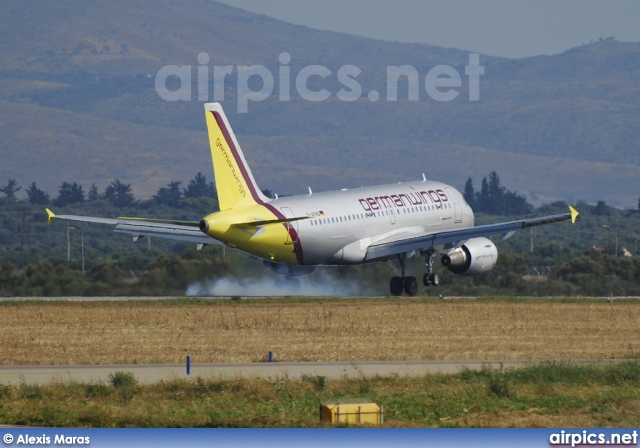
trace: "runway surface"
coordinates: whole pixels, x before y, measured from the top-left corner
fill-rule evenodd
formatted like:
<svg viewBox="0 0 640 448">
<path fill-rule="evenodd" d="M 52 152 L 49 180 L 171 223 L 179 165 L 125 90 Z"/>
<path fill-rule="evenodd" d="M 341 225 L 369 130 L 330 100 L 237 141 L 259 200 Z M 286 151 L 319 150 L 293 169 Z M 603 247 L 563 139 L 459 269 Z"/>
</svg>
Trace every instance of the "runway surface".
<svg viewBox="0 0 640 448">
<path fill-rule="evenodd" d="M 353 363 L 333 362 L 309 362 L 289 363 L 285 362 L 234 364 L 191 364 L 191 372 L 189 377 L 186 372 L 186 364 L 128 365 L 62 366 L 0 366 L 0 384 L 18 385 L 23 384 L 40 384 L 78 382 L 92 383 L 109 382 L 109 374 L 121 371 L 132 372 L 141 385 L 177 379 L 190 379 L 201 377 L 205 379 L 252 378 L 274 378 L 287 376 L 293 379 L 298 379 L 303 375 L 316 375 L 334 379 L 346 377 L 357 378 L 362 376 L 387 375 L 413 376 L 431 373 L 456 373 L 465 368 L 472 369 L 479 369 L 483 366 L 497 367 L 520 367 L 540 363 L 540 361 L 432 361 L 392 362 L 357 362 Z M 592 361 L 571 361 L 581 363 L 597 363 Z"/>
</svg>

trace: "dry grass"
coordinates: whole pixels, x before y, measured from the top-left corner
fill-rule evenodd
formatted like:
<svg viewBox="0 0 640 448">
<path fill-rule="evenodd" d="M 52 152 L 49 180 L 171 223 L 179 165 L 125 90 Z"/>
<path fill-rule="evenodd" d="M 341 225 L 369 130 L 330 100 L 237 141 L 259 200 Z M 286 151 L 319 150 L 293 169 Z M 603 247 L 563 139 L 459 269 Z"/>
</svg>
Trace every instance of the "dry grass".
<svg viewBox="0 0 640 448">
<path fill-rule="evenodd" d="M 633 302 L 612 303 L 588 301 L 564 303 L 559 301 L 523 300 L 518 302 L 461 300 L 445 301 L 363 299 L 298 301 L 277 300 L 142 302 L 83 302 L 5 303 L 0 308 L 0 344 L 2 365 L 70 365 L 126 363 L 180 363 L 188 353 L 196 363 L 220 362 L 227 363 L 256 362 L 264 359 L 270 349 L 278 361 L 449 360 L 509 360 L 594 359 L 636 355 L 640 345 L 640 304 Z"/>
<path fill-rule="evenodd" d="M 0 424 L 54 427 L 311 427 L 324 426 L 317 416 L 320 403 L 366 398 L 384 406 L 386 427 L 635 427 L 640 417 L 640 364 L 636 361 L 593 366 L 564 363 L 547 363 L 516 369 L 484 369 L 480 371 L 465 371 L 451 375 L 348 377 L 318 381 L 321 377 L 309 377 L 295 380 L 285 376 L 271 379 L 180 379 L 139 386 L 132 375 L 122 372 L 115 374 L 121 381 L 110 383 L 52 383 L 42 386 L 23 384 L 16 386 L 0 386 L 0 398 L 6 406 L 0 408 Z M 492 385 L 497 382 L 507 385 L 507 393 L 497 394 Z"/>
</svg>

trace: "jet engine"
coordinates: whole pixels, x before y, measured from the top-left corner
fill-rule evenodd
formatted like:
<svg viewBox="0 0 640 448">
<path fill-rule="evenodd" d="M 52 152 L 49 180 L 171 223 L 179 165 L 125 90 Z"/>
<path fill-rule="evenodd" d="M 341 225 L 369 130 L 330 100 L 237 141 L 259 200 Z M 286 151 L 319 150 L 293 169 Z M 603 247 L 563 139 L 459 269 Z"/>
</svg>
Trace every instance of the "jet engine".
<svg viewBox="0 0 640 448">
<path fill-rule="evenodd" d="M 451 271 L 457 274 L 468 276 L 480 274 L 489 271 L 495 266 L 498 256 L 498 252 L 496 246 L 487 238 L 481 237 L 470 239 L 462 246 L 451 251 L 441 257 L 441 263 Z"/>
</svg>

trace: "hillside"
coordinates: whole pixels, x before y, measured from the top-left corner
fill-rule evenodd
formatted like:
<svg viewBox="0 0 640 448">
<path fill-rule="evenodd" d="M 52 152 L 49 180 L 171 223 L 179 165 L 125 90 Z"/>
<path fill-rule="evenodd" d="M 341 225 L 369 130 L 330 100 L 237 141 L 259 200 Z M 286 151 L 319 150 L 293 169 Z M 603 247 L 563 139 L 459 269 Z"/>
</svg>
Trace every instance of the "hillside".
<svg viewBox="0 0 640 448">
<path fill-rule="evenodd" d="M 213 96 L 213 65 L 265 65 L 276 78 L 274 93 L 266 101 L 249 104 L 249 113 L 237 113 L 237 69 L 227 79 L 223 104 L 260 185 L 282 194 L 301 193 L 311 184 L 315 191 L 418 178 L 423 173 L 461 188 L 469 175 L 477 182 L 490 171 L 497 170 L 504 184 L 538 204 L 556 199 L 593 201 L 601 199 L 612 205 L 635 208 L 640 194 L 640 126 L 640 86 L 640 44 L 602 40 L 556 55 L 513 60 L 481 56 L 480 101 L 469 102 L 464 68 L 470 59 L 466 51 L 424 45 L 387 42 L 289 24 L 206 0 L 167 1 L 25 2 L 10 0 L 0 3 L 0 153 L 0 184 L 13 177 L 23 186 L 33 181 L 54 195 L 62 180 L 77 181 L 88 187 L 94 181 L 102 190 L 114 177 L 133 185 L 136 196 L 149 196 L 171 180 L 188 180 L 198 171 L 211 175 L 202 103 L 197 100 L 197 54 L 209 53 L 209 96 Z M 193 66 L 192 101 L 164 102 L 154 89 L 157 70 L 169 64 Z M 424 79 L 430 68 L 442 64 L 454 66 L 462 76 L 460 95 L 451 102 L 436 102 L 425 93 Z M 407 81 L 399 82 L 398 101 L 386 101 L 386 70 L 389 65 L 411 65 L 419 71 L 420 101 L 407 101 Z M 307 102 L 295 92 L 295 77 L 305 65 L 322 64 L 332 72 L 326 79 L 312 77 L 308 85 L 314 90 L 326 89 L 333 94 L 328 101 Z M 335 94 L 344 86 L 335 78 L 339 68 L 348 64 L 358 66 L 362 94 L 357 102 L 340 101 Z M 291 54 L 291 101 L 279 101 L 278 76 L 282 51 Z M 381 93 L 379 102 L 366 98 L 370 89 Z"/>
</svg>

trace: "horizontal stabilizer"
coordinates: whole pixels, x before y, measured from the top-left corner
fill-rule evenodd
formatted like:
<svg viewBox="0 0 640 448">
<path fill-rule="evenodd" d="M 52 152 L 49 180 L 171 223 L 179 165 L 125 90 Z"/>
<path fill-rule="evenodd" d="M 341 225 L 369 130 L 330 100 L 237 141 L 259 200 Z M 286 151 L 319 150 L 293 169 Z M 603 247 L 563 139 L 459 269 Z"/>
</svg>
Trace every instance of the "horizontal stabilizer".
<svg viewBox="0 0 640 448">
<path fill-rule="evenodd" d="M 262 226 L 274 224 L 282 224 L 312 218 L 311 216 L 305 216 L 303 217 L 299 217 L 279 219 L 269 220 L 259 220 L 233 224 L 233 226 L 247 229 Z"/>
</svg>

